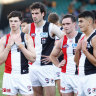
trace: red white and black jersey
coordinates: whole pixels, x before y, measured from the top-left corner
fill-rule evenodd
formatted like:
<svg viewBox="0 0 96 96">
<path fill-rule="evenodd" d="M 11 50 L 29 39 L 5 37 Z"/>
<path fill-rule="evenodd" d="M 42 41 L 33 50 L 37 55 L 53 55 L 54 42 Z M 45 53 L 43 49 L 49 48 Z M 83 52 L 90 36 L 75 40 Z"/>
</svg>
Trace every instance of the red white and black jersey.
<svg viewBox="0 0 96 96">
<path fill-rule="evenodd" d="M 36 52 L 36 60 L 33 64 L 33 65 L 37 65 L 41 66 L 46 65 L 52 65 L 52 62 L 51 62 L 47 64 L 46 64 L 42 62 L 41 63 L 41 59 L 45 58 L 41 56 L 44 55 L 49 56 L 53 48 L 55 40 L 55 38 L 52 38 L 50 35 L 50 34 L 52 27 L 52 23 L 46 22 L 45 23 L 43 26 L 39 27 L 35 27 L 35 25 L 33 22 L 30 27 L 31 27 L 30 34 L 30 35 L 33 39 L 34 44 Z"/>
<path fill-rule="evenodd" d="M 82 37 L 82 33 L 80 33 L 78 32 L 76 37 L 75 37 L 71 39 L 67 38 L 67 37 L 65 34 L 62 44 L 63 42 L 62 46 L 62 50 L 64 55 L 64 60 L 66 60 L 66 62 L 64 66 L 62 68 L 61 72 L 71 74 L 77 74 L 78 73 L 76 63 L 75 65 L 74 59 L 75 51 L 77 46 L 78 40 Z"/>
<path fill-rule="evenodd" d="M 82 51 L 81 49 L 81 54 L 79 66 L 79 75 L 85 75 L 96 74 L 96 66 L 93 65 L 88 59 Z M 93 48 L 91 42 L 92 39 L 95 35 L 96 37 L 96 31 L 94 32 L 93 32 L 87 40 L 88 44 L 87 42 L 87 49 L 89 53 L 93 55 Z"/>
<path fill-rule="evenodd" d="M 28 62 L 28 61 L 24 55 L 15 43 L 11 48 L 11 50 L 9 52 L 7 59 L 5 63 L 5 71 L 3 72 L 11 74 L 13 73 L 24 74 L 25 74 L 29 72 L 28 67 L 29 67 Z M 26 33 L 21 33 L 21 38 L 22 42 L 21 43 L 26 47 L 27 47 L 25 43 L 25 38 L 24 40 L 25 36 L 24 38 L 25 34 Z M 10 36 L 10 34 L 6 35 L 6 41 L 5 48 L 8 42 L 8 40 Z"/>
</svg>

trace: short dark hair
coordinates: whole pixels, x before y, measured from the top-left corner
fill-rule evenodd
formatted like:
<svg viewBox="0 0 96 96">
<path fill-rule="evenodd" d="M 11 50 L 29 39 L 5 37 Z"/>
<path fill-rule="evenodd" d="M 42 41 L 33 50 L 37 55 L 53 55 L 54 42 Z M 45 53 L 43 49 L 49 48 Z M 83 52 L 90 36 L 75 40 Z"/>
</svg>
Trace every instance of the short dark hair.
<svg viewBox="0 0 96 96">
<path fill-rule="evenodd" d="M 94 14 L 90 11 L 84 11 L 78 15 L 78 18 L 88 18 L 89 17 L 93 19 L 94 22 L 95 18 Z"/>
<path fill-rule="evenodd" d="M 72 22 L 76 22 L 76 17 L 75 16 L 71 14 L 66 14 L 68 15 L 64 15 L 62 19 L 62 20 L 66 18 L 71 18 Z"/>
<path fill-rule="evenodd" d="M 22 15 L 20 11 L 13 11 L 10 13 L 9 14 L 7 17 L 9 19 L 12 17 L 18 17 L 21 21 L 22 19 Z"/>
<path fill-rule="evenodd" d="M 50 13 L 48 17 L 48 21 L 52 23 L 57 23 L 58 20 L 59 22 L 59 17 L 56 13 L 52 12 L 54 13 Z"/>
<path fill-rule="evenodd" d="M 91 11 L 94 15 L 96 21 L 96 10 L 91 10 Z"/>
<path fill-rule="evenodd" d="M 25 23 L 26 21 L 27 24 L 32 23 L 32 20 L 29 18 L 23 18 L 21 22 L 21 23 Z"/>
<path fill-rule="evenodd" d="M 43 13 L 44 11 L 44 18 L 46 15 L 46 8 L 44 4 L 40 2 L 36 2 L 32 3 L 32 5 L 30 6 L 30 10 L 36 9 L 40 9 L 40 12 Z"/>
</svg>

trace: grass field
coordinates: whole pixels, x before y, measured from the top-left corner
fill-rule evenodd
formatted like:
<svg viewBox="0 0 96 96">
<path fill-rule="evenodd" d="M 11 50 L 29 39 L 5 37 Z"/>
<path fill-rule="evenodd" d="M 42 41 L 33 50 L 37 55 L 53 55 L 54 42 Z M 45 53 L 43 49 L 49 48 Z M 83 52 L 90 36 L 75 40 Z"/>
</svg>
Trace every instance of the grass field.
<svg viewBox="0 0 96 96">
<path fill-rule="evenodd" d="M 0 65 L 0 96 L 5 96 L 7 95 L 3 95 L 1 90 L 2 86 L 2 81 L 4 69 L 4 64 L 2 65 Z M 60 96 L 57 89 L 56 90 L 56 96 Z M 19 94 L 19 96 L 20 96 L 20 95 Z"/>
</svg>

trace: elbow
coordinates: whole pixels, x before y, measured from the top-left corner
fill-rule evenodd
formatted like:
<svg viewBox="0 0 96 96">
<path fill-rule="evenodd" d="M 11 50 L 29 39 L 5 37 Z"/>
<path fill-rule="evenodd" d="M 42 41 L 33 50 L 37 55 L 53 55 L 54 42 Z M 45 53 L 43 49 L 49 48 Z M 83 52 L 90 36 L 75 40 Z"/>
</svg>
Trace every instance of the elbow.
<svg viewBox="0 0 96 96">
<path fill-rule="evenodd" d="M 1 66 L 4 62 L 5 61 L 1 61 L 0 59 L 0 64 Z"/>
<path fill-rule="evenodd" d="M 96 62 L 95 60 L 92 64 L 96 67 Z"/>
</svg>

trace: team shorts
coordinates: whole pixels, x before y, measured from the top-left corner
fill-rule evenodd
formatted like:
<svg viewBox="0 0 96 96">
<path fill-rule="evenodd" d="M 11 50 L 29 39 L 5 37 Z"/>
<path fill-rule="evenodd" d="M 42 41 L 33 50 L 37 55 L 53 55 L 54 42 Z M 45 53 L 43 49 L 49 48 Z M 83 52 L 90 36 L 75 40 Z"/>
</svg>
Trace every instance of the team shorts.
<svg viewBox="0 0 96 96">
<path fill-rule="evenodd" d="M 71 75 L 64 73 L 61 72 L 61 91 L 60 89 L 61 93 L 71 93 L 72 92 L 77 93 L 79 91 L 77 89 L 79 81 L 78 76 L 79 75 Z"/>
<path fill-rule="evenodd" d="M 18 93 L 26 95 L 33 94 L 32 86 L 29 74 L 12 74 L 4 73 L 3 78 L 2 92 L 3 94 L 10 95 L 16 95 Z"/>
<path fill-rule="evenodd" d="M 43 66 L 31 66 L 30 77 L 31 77 L 32 85 L 33 86 L 35 87 L 40 86 L 44 87 L 49 86 L 55 86 L 54 72 L 54 70 L 53 65 L 47 65 Z"/>
<path fill-rule="evenodd" d="M 59 80 L 60 78 L 61 72 L 61 68 L 59 68 L 53 64 L 54 70 L 55 80 Z"/>
<path fill-rule="evenodd" d="M 92 75 L 80 76 L 80 80 L 79 78 L 80 82 L 80 85 L 78 87 L 78 95 L 76 96 L 96 96 L 96 74 L 90 74 Z"/>
</svg>

